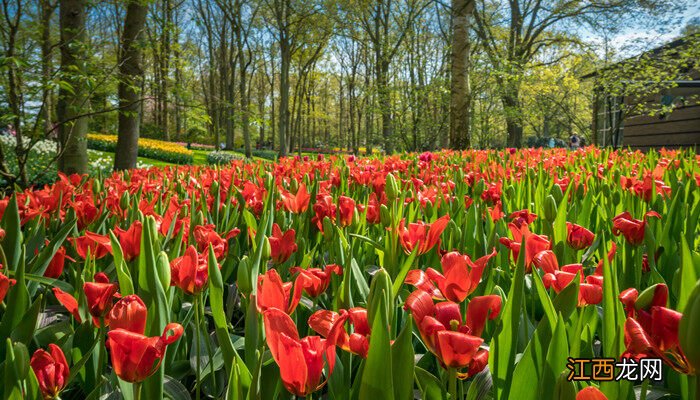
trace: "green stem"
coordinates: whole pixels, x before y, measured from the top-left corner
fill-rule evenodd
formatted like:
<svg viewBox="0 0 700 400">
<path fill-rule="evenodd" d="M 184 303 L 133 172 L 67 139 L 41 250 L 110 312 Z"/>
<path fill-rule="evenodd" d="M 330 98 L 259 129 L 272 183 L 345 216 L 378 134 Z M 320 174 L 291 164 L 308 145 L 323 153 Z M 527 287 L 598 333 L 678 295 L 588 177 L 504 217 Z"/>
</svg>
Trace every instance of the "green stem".
<svg viewBox="0 0 700 400">
<path fill-rule="evenodd" d="M 642 383 L 640 395 L 640 400 L 646 400 L 647 395 L 647 391 L 649 383 L 649 379 L 645 379 Z"/>
<path fill-rule="evenodd" d="M 142 383 L 140 382 L 135 382 L 132 384 L 133 390 L 133 400 L 140 400 L 141 398 L 141 389 Z"/>
<path fill-rule="evenodd" d="M 100 317 L 100 327 L 98 332 L 100 345 L 99 349 L 98 358 L 98 362 L 96 370 L 95 382 L 98 382 L 103 370 L 104 360 L 106 352 L 105 337 L 105 330 L 104 319 Z"/>
<path fill-rule="evenodd" d="M 695 397 L 693 398 L 698 398 L 699 395 L 700 397 L 700 375 L 691 376 L 691 378 L 695 380 Z"/>
<path fill-rule="evenodd" d="M 206 337 L 205 343 L 209 359 L 210 375 L 212 378 L 214 393 L 218 393 L 217 387 L 217 383 L 215 377 L 215 370 L 213 361 L 214 357 L 214 354 L 209 337 Z M 203 322 L 207 327 L 206 322 L 204 306 L 205 300 L 201 299 L 202 295 L 200 293 L 200 299 L 199 303 L 202 323 Z M 208 328 L 206 331 L 208 335 Z"/>
<path fill-rule="evenodd" d="M 200 375 L 201 371 L 200 366 L 200 346 L 201 348 L 200 339 L 200 317 L 199 302 L 201 296 L 197 295 L 194 300 L 195 312 L 195 334 L 196 368 L 196 399 L 200 400 L 201 396 L 200 390 Z"/>
<path fill-rule="evenodd" d="M 457 370 L 454 368 L 449 368 L 448 371 L 449 375 L 448 376 L 449 383 L 448 381 L 449 388 L 450 400 L 456 400 L 457 398 Z"/>
</svg>

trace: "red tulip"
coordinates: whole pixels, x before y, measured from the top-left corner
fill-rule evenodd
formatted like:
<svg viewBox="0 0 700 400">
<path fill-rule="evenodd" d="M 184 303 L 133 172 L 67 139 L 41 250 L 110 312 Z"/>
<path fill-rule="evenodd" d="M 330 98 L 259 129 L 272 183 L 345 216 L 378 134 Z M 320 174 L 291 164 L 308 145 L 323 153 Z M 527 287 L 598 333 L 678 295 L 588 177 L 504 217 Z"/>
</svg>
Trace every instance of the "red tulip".
<svg viewBox="0 0 700 400">
<path fill-rule="evenodd" d="M 492 253 L 480 258 L 473 263 L 468 255 L 463 255 L 457 252 L 451 252 L 444 255 L 441 260 L 442 269 L 441 273 L 429 267 L 424 273 L 422 270 L 410 270 L 406 277 L 405 283 L 412 285 L 430 294 L 434 299 L 441 300 L 447 300 L 458 303 L 463 301 L 477 288 L 484 270 L 490 258 L 494 257 L 496 254 L 495 248 Z"/>
<path fill-rule="evenodd" d="M 679 345 L 679 325 L 682 314 L 666 307 L 668 299 L 668 289 L 666 285 L 661 283 L 653 286 L 646 290 L 653 290 L 651 298 L 644 296 L 640 299 L 637 290 L 633 288 L 627 289 L 620 294 L 619 299 L 623 304 L 628 317 L 625 323 L 625 341 L 626 349 L 622 356 L 637 359 L 645 357 L 655 357 L 663 359 L 665 363 L 680 373 L 687 374 L 691 373 L 692 369 Z"/>
<path fill-rule="evenodd" d="M 289 314 L 293 313 L 301 298 L 303 288 L 299 283 L 299 278 L 295 284 L 291 282 L 283 282 L 276 270 L 270 269 L 264 274 L 259 275 L 258 278 L 256 301 L 258 312 L 263 313 L 266 309 L 275 308 L 286 312 Z"/>
<path fill-rule="evenodd" d="M 571 283 L 578 272 L 580 280 L 578 298 L 578 306 L 581 307 L 588 305 L 598 304 L 602 301 L 603 295 L 603 277 L 598 275 L 591 275 L 584 277 L 582 264 L 570 264 L 564 266 L 559 270 L 547 273 L 543 277 L 543 283 L 546 288 L 553 288 L 556 293 L 560 292 Z"/>
<path fill-rule="evenodd" d="M 299 187 L 295 196 L 289 192 L 283 189 L 280 189 L 280 195 L 283 203 L 286 210 L 293 213 L 298 214 L 305 212 L 308 208 L 310 200 L 310 195 L 307 190 L 306 185 L 302 183 Z"/>
<path fill-rule="evenodd" d="M 0 273 L 0 303 L 2 303 L 9 290 L 10 287 L 16 283 L 15 279 L 10 279 L 5 275 L 1 272 Z M 0 263 L 0 268 L 1 270 L 2 266 Z"/>
<path fill-rule="evenodd" d="M 69 239 L 73 244 L 77 253 L 81 258 L 85 259 L 89 250 L 90 253 L 93 259 L 101 259 L 109 253 L 111 253 L 111 241 L 108 235 L 101 235 L 87 231 L 86 231 L 83 236 Z"/>
<path fill-rule="evenodd" d="M 505 237 L 498 239 L 502 244 L 510 249 L 512 254 L 513 259 L 517 261 L 519 257 L 520 249 L 523 239 L 525 239 L 526 246 L 525 253 L 525 264 L 526 272 L 530 272 L 531 270 L 533 260 L 536 255 L 542 251 L 549 249 L 550 245 L 549 239 L 545 236 L 531 233 L 526 225 L 519 227 L 512 223 L 508 225 L 513 236 L 512 240 Z"/>
<path fill-rule="evenodd" d="M 64 354 L 60 347 L 52 343 L 50 343 L 48 352 L 42 349 L 38 349 L 32 356 L 30 361 L 30 365 L 36 377 L 44 399 L 52 399 L 57 398 L 59 393 L 64 389 L 70 374 L 70 370 Z"/>
<path fill-rule="evenodd" d="M 326 193 L 318 193 L 315 204 L 312 207 L 314 214 L 311 221 L 315 224 L 320 231 L 323 231 L 323 221 L 325 217 L 328 217 L 331 221 L 335 221 L 336 215 L 336 211 L 337 207 L 333 202 L 332 196 Z"/>
<path fill-rule="evenodd" d="M 458 372 L 458 378 L 463 379 L 481 371 L 471 367 L 472 362 L 476 357 L 478 366 L 482 368 L 486 365 L 484 359 L 486 350 L 479 350 L 484 340 L 480 337 L 487 319 L 493 319 L 499 314 L 501 307 L 501 297 L 494 295 L 475 297 L 469 303 L 467 309 L 466 324 L 462 319 L 458 303 L 446 301 L 434 304 L 430 295 L 422 290 L 416 290 L 406 299 L 405 307 L 410 310 L 417 324 L 420 333 L 426 346 L 440 361 L 444 368 L 454 368 L 460 370 L 468 367 L 468 372 Z"/>
<path fill-rule="evenodd" d="M 600 390 L 593 386 L 588 386 L 577 393 L 576 400 L 609 400 Z"/>
<path fill-rule="evenodd" d="M 381 222 L 380 208 L 380 203 L 378 200 L 376 193 L 372 192 L 369 197 L 368 202 L 366 206 L 366 219 L 368 223 L 372 224 L 376 224 Z"/>
<path fill-rule="evenodd" d="M 101 318 L 105 317 L 112 307 L 113 303 L 113 298 L 117 292 L 118 288 L 117 284 L 109 282 L 107 276 L 102 273 L 99 273 L 94 276 L 95 282 L 85 282 L 83 285 L 83 290 L 87 299 L 88 309 L 90 313 L 97 322 Z"/>
<path fill-rule="evenodd" d="M 335 346 L 319 336 L 310 336 L 300 339 L 297 329 L 290 317 L 282 310 L 275 308 L 270 308 L 264 312 L 263 316 L 267 343 L 271 353 L 280 370 L 280 376 L 286 389 L 295 395 L 303 397 L 320 389 L 326 384 L 321 380 L 324 367 L 327 367 L 327 378 L 333 372 L 335 361 Z"/>
<path fill-rule="evenodd" d="M 662 218 L 659 214 L 654 211 L 649 211 L 644 216 L 642 220 L 634 219 L 629 212 L 624 212 L 613 218 L 613 227 L 612 231 L 615 236 L 623 235 L 630 245 L 637 246 L 643 242 L 645 229 L 647 221 L 646 222 L 647 217 Z"/>
<path fill-rule="evenodd" d="M 209 245 L 212 245 L 215 255 L 217 259 L 224 255 L 228 246 L 226 241 L 216 232 L 214 224 L 208 224 L 206 225 L 199 225 L 194 228 L 193 235 L 197 245 L 197 250 L 201 253 L 208 251 Z"/>
<path fill-rule="evenodd" d="M 66 250 L 64 246 L 60 246 L 51 260 L 44 273 L 44 277 L 55 279 L 58 279 L 62 273 L 65 265 L 65 260 L 76 261 L 70 257 L 66 255 Z"/>
<path fill-rule="evenodd" d="M 290 269 L 290 272 L 299 274 L 296 279 L 295 286 L 304 288 L 303 289 L 310 297 L 315 298 L 324 293 L 330 284 L 331 280 L 331 274 L 342 275 L 342 267 L 335 264 L 328 264 L 323 271 L 319 268 L 313 268 L 303 269 L 299 267 L 294 267 Z"/>
<path fill-rule="evenodd" d="M 114 227 L 115 234 L 119 240 L 122 250 L 124 259 L 127 261 L 131 261 L 140 255 L 140 248 L 142 228 L 142 223 L 139 221 L 135 221 L 126 231 L 118 227 Z"/>
<path fill-rule="evenodd" d="M 576 250 L 580 250 L 585 249 L 591 246 L 595 237 L 595 235 L 589 230 L 579 225 L 573 223 L 567 222 L 567 244 L 572 248 Z"/>
<path fill-rule="evenodd" d="M 340 213 L 340 222 L 341 226 L 348 226 L 352 224 L 355 208 L 355 200 L 349 197 L 344 196 L 340 196 L 338 200 L 338 206 Z"/>
<path fill-rule="evenodd" d="M 184 293 L 191 295 L 195 295 L 201 292 L 208 282 L 208 269 L 207 258 L 199 255 L 194 246 L 190 245 L 186 250 L 184 255 L 175 259 L 170 262 L 171 274 L 171 285 L 179 287 Z"/>
<path fill-rule="evenodd" d="M 79 308 L 77 300 L 71 295 L 56 287 L 52 288 L 52 290 L 59 303 L 65 307 L 69 312 L 75 318 L 78 323 L 82 323 L 82 319 L 79 312 Z"/>
<path fill-rule="evenodd" d="M 509 217 L 513 223 L 518 227 L 531 224 L 537 218 L 537 214 L 531 213 L 527 208 L 522 210 L 511 213 Z"/>
<path fill-rule="evenodd" d="M 329 341 L 331 345 L 336 345 L 342 349 L 351 353 L 358 355 L 363 358 L 367 357 L 369 346 L 370 327 L 368 322 L 366 309 L 359 307 L 355 307 L 348 310 L 340 310 L 340 314 L 329 310 L 318 310 L 309 318 L 308 323 L 311 328 Z M 345 330 L 345 322 L 349 322 L 353 329 L 352 334 Z"/>
<path fill-rule="evenodd" d="M 108 334 L 107 346 L 110 350 L 110 354 L 113 370 L 120 379 L 127 382 L 141 382 L 157 371 L 165 354 L 166 346 L 178 340 L 183 335 L 183 327 L 175 322 L 166 326 L 161 337 L 147 337 L 141 334 L 122 329 L 111 330 Z"/>
<path fill-rule="evenodd" d="M 558 261 L 554 252 L 550 250 L 545 250 L 536 254 L 533 258 L 533 262 L 534 266 L 541 269 L 546 273 L 553 273 L 559 270 L 559 266 Z"/>
<path fill-rule="evenodd" d="M 180 230 L 184 230 L 186 234 L 189 230 L 189 218 L 179 218 L 180 210 L 184 207 L 189 204 L 189 200 L 185 200 L 181 204 L 178 200 L 176 196 L 172 196 L 169 201 L 168 206 L 162 216 L 159 227 L 159 233 L 166 237 L 172 226 L 172 237 L 178 237 Z M 183 240 L 186 240 L 186 235 L 183 235 Z"/>
<path fill-rule="evenodd" d="M 293 253 L 297 251 L 296 237 L 296 233 L 294 229 L 289 229 L 283 233 L 277 223 L 274 223 L 272 229 L 272 236 L 268 238 L 270 244 L 271 256 L 272 261 L 276 264 L 281 264 L 288 260 Z"/>
<path fill-rule="evenodd" d="M 108 315 L 109 325 L 111 330 L 120 329 L 124 329 L 128 331 L 140 334 L 144 334 L 147 321 L 147 309 L 143 301 L 139 296 L 132 294 L 122 298 L 113 306 Z"/>
<path fill-rule="evenodd" d="M 440 241 L 440 236 L 446 227 L 450 219 L 449 215 L 445 215 L 429 225 L 422 221 L 408 224 L 408 228 L 405 227 L 405 220 L 401 221 L 398 227 L 398 233 L 401 244 L 407 254 L 410 254 L 417 246 L 419 255 L 427 253 L 436 245 L 439 249 Z"/>
</svg>

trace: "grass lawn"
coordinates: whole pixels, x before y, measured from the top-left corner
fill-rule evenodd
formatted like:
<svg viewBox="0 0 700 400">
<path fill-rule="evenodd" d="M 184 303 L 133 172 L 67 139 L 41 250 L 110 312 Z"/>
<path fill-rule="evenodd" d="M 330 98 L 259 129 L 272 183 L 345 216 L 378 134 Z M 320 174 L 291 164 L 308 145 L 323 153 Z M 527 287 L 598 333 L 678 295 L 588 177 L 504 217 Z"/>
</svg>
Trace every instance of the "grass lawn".
<svg viewBox="0 0 700 400">
<path fill-rule="evenodd" d="M 207 150 L 193 150 L 193 165 L 207 165 L 207 154 L 211 151 Z M 99 158 L 108 158 L 113 159 L 114 153 L 96 150 L 89 150 L 89 161 L 92 162 Z M 138 157 L 139 162 L 153 166 L 160 167 L 175 165 L 175 164 L 163 161 L 142 157 Z M 271 161 L 266 159 L 258 157 L 253 157 L 254 160 L 259 161 Z M 239 155 L 242 154 L 232 151 L 225 150 L 226 152 Z"/>
</svg>

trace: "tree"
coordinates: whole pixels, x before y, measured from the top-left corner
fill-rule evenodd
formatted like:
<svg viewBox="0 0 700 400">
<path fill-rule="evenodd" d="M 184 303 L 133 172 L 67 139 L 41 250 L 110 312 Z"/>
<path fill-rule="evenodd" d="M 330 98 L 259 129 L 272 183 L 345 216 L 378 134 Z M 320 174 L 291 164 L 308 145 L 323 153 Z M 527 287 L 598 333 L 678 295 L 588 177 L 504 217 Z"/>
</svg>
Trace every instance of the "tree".
<svg viewBox="0 0 700 400">
<path fill-rule="evenodd" d="M 452 0 L 452 25 L 453 35 L 452 39 L 451 70 L 450 126 L 450 147 L 454 149 L 464 149 L 470 146 L 469 128 L 470 124 L 470 114 L 471 92 L 469 72 L 470 35 L 469 37 L 470 23 L 474 8 L 474 0 Z"/>
<path fill-rule="evenodd" d="M 74 173 L 83 174 L 88 172 L 87 141 L 86 137 L 88 124 L 88 118 L 84 115 L 87 108 L 88 98 L 84 77 L 84 65 L 86 57 L 85 44 L 86 34 L 85 30 L 86 2 L 82 0 L 65 0 L 60 2 L 61 60 L 61 70 L 62 78 L 66 83 L 60 89 L 58 107 L 60 152 L 59 169 L 65 173 L 70 174 Z"/>
<path fill-rule="evenodd" d="M 118 137 L 114 164 L 115 170 L 135 168 L 137 163 L 138 153 L 138 140 L 140 133 L 141 93 L 141 86 L 144 72 L 142 68 L 142 53 L 140 41 L 145 27 L 148 8 L 148 4 L 141 0 L 130 0 L 128 4 L 124 24 L 119 61 L 119 84 L 118 88 L 119 104 L 119 116 Z"/>
</svg>

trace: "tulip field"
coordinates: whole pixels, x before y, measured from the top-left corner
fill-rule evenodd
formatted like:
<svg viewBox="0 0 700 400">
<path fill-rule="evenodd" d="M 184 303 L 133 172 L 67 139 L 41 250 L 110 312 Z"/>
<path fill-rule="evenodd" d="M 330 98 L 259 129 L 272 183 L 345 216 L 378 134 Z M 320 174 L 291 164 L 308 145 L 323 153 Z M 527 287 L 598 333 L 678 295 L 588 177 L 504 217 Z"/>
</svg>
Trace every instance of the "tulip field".
<svg viewBox="0 0 700 400">
<path fill-rule="evenodd" d="M 236 160 L 222 167 L 176 166 L 132 170 L 99 177 L 60 175 L 53 185 L 9 193 L 0 200 L 0 362 L 2 399 L 294 399 L 516 399 L 520 400 L 693 399 L 700 396 L 700 205 L 700 157 L 688 150 L 637 152 L 590 147 L 577 150 L 511 149 L 356 157 L 351 155 L 291 157 L 274 162 Z"/>
</svg>

